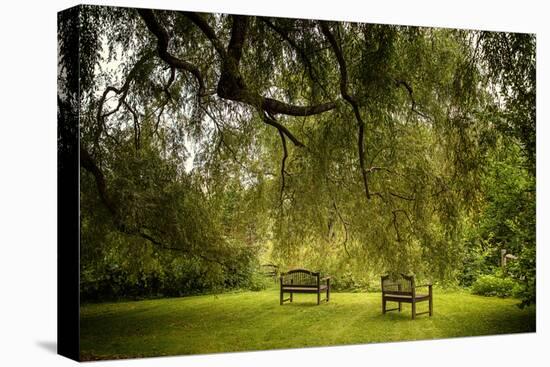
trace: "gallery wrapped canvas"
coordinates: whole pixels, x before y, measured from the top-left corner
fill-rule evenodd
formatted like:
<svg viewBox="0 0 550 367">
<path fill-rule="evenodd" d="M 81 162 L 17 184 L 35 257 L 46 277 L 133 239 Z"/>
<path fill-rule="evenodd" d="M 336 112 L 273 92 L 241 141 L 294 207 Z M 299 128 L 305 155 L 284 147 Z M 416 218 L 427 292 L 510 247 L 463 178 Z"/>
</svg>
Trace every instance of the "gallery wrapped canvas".
<svg viewBox="0 0 550 367">
<path fill-rule="evenodd" d="M 294 348 L 534 332 L 536 308 L 535 175 L 536 116 L 535 35 L 529 34 L 318 20 L 81 5 L 58 13 L 58 353 L 79 361 Z"/>
</svg>

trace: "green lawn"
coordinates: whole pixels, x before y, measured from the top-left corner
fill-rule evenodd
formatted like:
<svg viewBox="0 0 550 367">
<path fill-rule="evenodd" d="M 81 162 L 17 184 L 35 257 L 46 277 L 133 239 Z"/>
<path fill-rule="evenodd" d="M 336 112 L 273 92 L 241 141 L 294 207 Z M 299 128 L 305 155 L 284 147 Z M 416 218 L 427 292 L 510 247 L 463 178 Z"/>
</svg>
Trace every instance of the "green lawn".
<svg viewBox="0 0 550 367">
<path fill-rule="evenodd" d="M 391 312 L 385 315 L 381 315 L 381 295 L 377 293 L 332 293 L 329 304 L 315 305 L 315 295 L 294 295 L 294 303 L 280 306 L 278 291 L 273 290 L 129 302 L 90 304 L 81 307 L 81 351 L 83 359 L 104 359 L 271 349 L 365 343 L 525 332 L 535 332 L 535 307 L 530 307 L 523 310 L 516 308 L 517 300 L 475 296 L 464 292 L 444 293 L 436 289 L 434 293 L 434 317 L 423 315 L 414 320 L 410 318 L 410 305 L 404 304 L 403 313 Z M 427 301 L 418 305 L 418 313 L 427 307 Z"/>
</svg>

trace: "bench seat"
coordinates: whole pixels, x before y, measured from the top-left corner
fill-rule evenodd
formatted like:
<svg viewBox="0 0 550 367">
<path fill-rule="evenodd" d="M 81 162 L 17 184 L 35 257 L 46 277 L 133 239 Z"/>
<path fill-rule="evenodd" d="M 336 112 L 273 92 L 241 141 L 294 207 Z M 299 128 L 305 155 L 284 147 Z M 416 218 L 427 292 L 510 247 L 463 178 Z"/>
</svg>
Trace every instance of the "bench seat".
<svg viewBox="0 0 550 367">
<path fill-rule="evenodd" d="M 306 292 L 310 292 L 315 293 L 319 291 L 317 290 L 325 290 L 329 287 L 326 285 L 320 285 L 318 289 L 316 286 L 307 287 L 290 285 L 283 285 L 283 290 L 285 291 Z"/>
<path fill-rule="evenodd" d="M 412 298 L 412 294 L 410 295 L 395 295 L 387 294 L 386 293 L 385 298 L 387 301 L 404 302 L 408 303 L 412 302 L 413 296 Z M 430 296 L 427 294 L 416 294 L 415 296 L 415 300 L 417 301 L 429 299 Z"/>
</svg>

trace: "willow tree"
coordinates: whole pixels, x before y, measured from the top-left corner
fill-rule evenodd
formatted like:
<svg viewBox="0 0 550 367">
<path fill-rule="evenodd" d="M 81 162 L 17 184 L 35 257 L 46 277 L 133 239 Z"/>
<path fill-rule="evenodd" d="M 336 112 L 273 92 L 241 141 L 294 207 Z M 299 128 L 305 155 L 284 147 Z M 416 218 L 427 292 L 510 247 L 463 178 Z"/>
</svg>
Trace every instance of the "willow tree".
<svg viewBox="0 0 550 367">
<path fill-rule="evenodd" d="M 81 93 L 79 97 L 82 147 L 80 157 L 91 204 L 100 206 L 118 231 L 161 248 L 176 250 L 227 266 L 235 249 L 267 242 L 273 243 L 272 257 L 285 265 L 423 272 L 443 279 L 461 262 L 462 246 L 460 235 L 464 220 L 479 204 L 480 173 L 499 132 L 493 116 L 501 109 L 494 86 L 500 85 L 491 71 L 496 69 L 487 61 L 488 37 L 472 31 L 184 12 L 82 7 L 79 24 L 66 26 L 59 43 L 71 41 L 71 26 L 80 29 Z"/>
</svg>

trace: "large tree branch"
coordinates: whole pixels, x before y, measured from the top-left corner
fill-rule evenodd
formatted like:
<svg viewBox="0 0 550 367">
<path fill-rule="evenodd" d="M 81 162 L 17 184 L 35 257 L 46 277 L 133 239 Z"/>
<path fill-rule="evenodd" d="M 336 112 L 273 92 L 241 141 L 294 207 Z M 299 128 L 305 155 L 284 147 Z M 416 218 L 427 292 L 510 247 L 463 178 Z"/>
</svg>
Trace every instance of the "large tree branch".
<svg viewBox="0 0 550 367">
<path fill-rule="evenodd" d="M 80 162 L 83 168 L 84 168 L 93 175 L 95 180 L 100 199 L 111 214 L 116 220 L 117 214 L 114 203 L 111 200 L 108 194 L 105 179 L 103 173 L 92 158 L 86 149 L 81 145 L 80 148 Z"/>
<path fill-rule="evenodd" d="M 226 50 L 215 32 L 209 25 L 201 15 L 189 12 L 182 13 L 189 18 L 203 33 L 210 41 L 217 52 L 222 61 L 222 67 L 220 76 L 217 87 L 217 93 L 219 97 L 230 100 L 247 104 L 255 108 L 261 108 L 272 115 L 282 114 L 293 116 L 307 116 L 319 114 L 336 108 L 336 103 L 331 102 L 310 106 L 300 106 L 265 97 L 249 88 L 240 72 L 239 66 L 241 59 L 246 38 L 248 25 L 246 17 L 240 16 L 232 16 L 233 23 L 232 24 L 230 40 Z"/>
<path fill-rule="evenodd" d="M 232 15 L 232 26 L 231 37 L 227 49 L 227 53 L 230 58 L 234 61 L 238 68 L 242 55 L 242 51 L 244 46 L 248 28 L 248 17 L 240 15 Z"/>
<path fill-rule="evenodd" d="M 354 97 L 348 92 L 348 77 L 346 63 L 343 53 L 338 44 L 327 23 L 321 21 L 320 26 L 323 33 L 330 44 L 338 62 L 340 74 L 340 91 L 343 98 L 351 105 L 357 121 L 358 129 L 358 139 L 357 141 L 360 167 L 365 191 L 367 199 L 371 197 L 368 184 L 368 175 L 365 166 L 364 139 L 364 122 L 361 116 L 358 103 Z"/>
<path fill-rule="evenodd" d="M 226 51 L 223 45 L 217 36 L 215 32 L 201 15 L 193 12 L 183 12 L 181 13 L 191 20 L 202 32 L 206 36 L 222 59 L 226 59 Z"/>
<path fill-rule="evenodd" d="M 262 108 L 272 114 L 281 114 L 293 116 L 308 116 L 320 114 L 331 110 L 336 107 L 336 103 L 332 102 L 328 102 L 316 105 L 308 106 L 301 106 L 289 104 L 270 98 L 266 98 L 262 97 Z"/>
<path fill-rule="evenodd" d="M 200 70 L 194 65 L 174 56 L 168 52 L 168 48 L 170 37 L 168 33 L 158 21 L 155 16 L 152 10 L 148 9 L 138 9 L 138 13 L 144 21 L 148 29 L 154 34 L 157 39 L 157 50 L 160 58 L 170 65 L 171 67 L 189 72 L 195 76 L 199 86 L 199 96 L 204 95 L 205 88 L 203 79 Z"/>
</svg>

